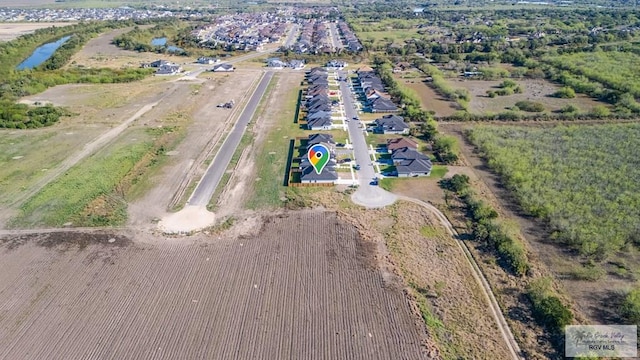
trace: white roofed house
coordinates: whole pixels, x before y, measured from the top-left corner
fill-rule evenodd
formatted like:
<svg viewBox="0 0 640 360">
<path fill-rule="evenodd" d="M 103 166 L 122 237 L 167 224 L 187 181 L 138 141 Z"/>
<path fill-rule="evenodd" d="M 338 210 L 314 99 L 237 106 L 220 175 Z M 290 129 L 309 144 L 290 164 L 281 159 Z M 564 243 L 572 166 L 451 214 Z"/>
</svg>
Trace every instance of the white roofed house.
<svg viewBox="0 0 640 360">
<path fill-rule="evenodd" d="M 164 64 L 159 66 L 155 74 L 156 75 L 175 75 L 181 72 L 183 70 L 182 69 L 179 65 L 175 64 Z"/>
<path fill-rule="evenodd" d="M 211 71 L 216 72 L 233 72 L 235 69 L 232 64 L 227 63 L 223 63 L 215 66 L 211 69 Z"/>
</svg>

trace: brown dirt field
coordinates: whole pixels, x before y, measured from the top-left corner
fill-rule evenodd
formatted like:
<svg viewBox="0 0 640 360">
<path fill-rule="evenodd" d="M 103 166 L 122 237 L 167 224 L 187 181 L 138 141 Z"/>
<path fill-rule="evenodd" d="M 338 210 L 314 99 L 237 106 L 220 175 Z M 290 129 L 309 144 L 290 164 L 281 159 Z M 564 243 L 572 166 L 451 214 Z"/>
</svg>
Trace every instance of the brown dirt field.
<svg viewBox="0 0 640 360">
<path fill-rule="evenodd" d="M 390 273 L 402 277 L 407 288 L 407 292 L 416 291 L 407 287 L 411 281 L 420 287 L 432 312 L 436 318 L 444 323 L 447 330 L 441 333 L 439 343 L 436 336 L 437 329 L 426 328 L 429 335 L 428 347 L 441 358 L 498 359 L 508 358 L 507 349 L 488 310 L 488 306 L 471 274 L 463 253 L 459 249 L 452 238 L 444 235 L 445 231 L 431 213 L 414 204 L 402 202 L 385 209 L 367 210 L 352 204 L 344 193 L 344 189 L 314 189 L 305 195 L 311 206 L 339 211 L 340 217 L 356 226 L 364 238 L 377 243 L 381 266 Z M 426 229 L 426 237 L 421 231 L 422 227 Z M 460 356 L 450 356 L 453 352 Z"/>
<path fill-rule="evenodd" d="M 188 128 L 185 139 L 171 152 L 171 157 L 167 163 L 149 179 L 150 190 L 143 197 L 132 202 L 129 206 L 130 224 L 137 227 L 144 226 L 151 226 L 153 221 L 164 216 L 171 204 L 179 202 L 181 196 L 191 182 L 196 181 L 203 175 L 207 167 L 205 161 L 208 157 L 213 156 L 212 151 L 214 147 L 226 138 L 227 132 L 244 107 L 244 103 L 253 92 L 261 73 L 257 71 L 240 70 L 230 74 L 210 74 L 209 78 L 199 87 L 198 94 L 189 98 L 176 96 L 176 103 L 166 106 L 164 113 L 182 111 L 189 119 L 187 124 Z M 228 101 L 234 99 L 237 105 L 233 110 L 217 108 L 217 104 Z M 158 122 L 155 126 L 163 122 Z"/>
<path fill-rule="evenodd" d="M 502 112 L 514 106 L 517 101 L 528 100 L 544 104 L 547 112 L 552 112 L 557 111 L 567 105 L 571 104 L 577 106 L 583 112 L 588 112 L 594 107 L 598 105 L 608 105 L 578 93 L 575 99 L 563 99 L 550 96 L 561 87 L 542 79 L 513 79 L 518 84 L 522 86 L 524 90 L 522 94 L 516 94 L 505 96 L 497 96 L 494 98 L 489 98 L 486 94 L 486 90 L 497 90 L 501 80 L 492 81 L 476 80 L 465 80 L 461 79 L 455 80 L 450 79 L 449 81 L 452 86 L 456 88 L 463 88 L 468 90 L 472 96 L 469 106 L 469 112 L 482 114 L 487 113 L 497 113 Z"/>
<path fill-rule="evenodd" d="M 90 40 L 80 51 L 73 55 L 66 67 L 84 66 L 87 67 L 107 67 L 111 68 L 134 67 L 139 67 L 142 62 L 151 62 L 159 59 L 163 59 L 180 64 L 191 63 L 196 59 L 168 54 L 159 54 L 147 52 L 139 52 L 120 49 L 111 43 L 112 39 L 117 36 L 129 31 L 133 28 L 124 28 L 110 31 Z M 143 25 L 142 28 L 151 26 L 153 25 Z"/>
<path fill-rule="evenodd" d="M 25 23 L 5 23 L 0 23 L 0 42 L 12 40 L 22 35 L 28 34 L 33 32 L 38 29 L 52 27 L 52 26 L 61 27 L 76 24 L 76 22 L 41 22 L 33 23 L 35 22 Z M 0 0 L 0 7 L 8 5 L 3 5 L 6 1 Z"/>
<path fill-rule="evenodd" d="M 103 358 L 126 359 L 152 358 L 157 359 L 251 359 L 319 358 L 334 359 L 428 359 L 422 344 L 425 336 L 398 282 L 384 274 L 377 266 L 375 245 L 361 238 L 354 227 L 339 220 L 334 212 L 300 211 L 268 217 L 258 235 L 249 237 L 205 236 L 174 241 L 167 239 L 155 244 L 139 242 L 136 235 L 62 233 L 47 235 L 5 237 L 0 252 L 4 275 L 0 279 L 0 359 L 48 358 L 53 359 Z"/>
<path fill-rule="evenodd" d="M 396 79 L 399 83 L 415 91 L 419 96 L 423 107 L 427 110 L 435 111 L 435 116 L 440 117 L 452 116 L 457 110 L 457 104 L 453 102 L 446 100 L 425 82 L 426 76 L 420 75 L 416 70 L 408 73 L 413 77 L 408 79 L 401 78 L 403 74 L 397 74 Z"/>
</svg>

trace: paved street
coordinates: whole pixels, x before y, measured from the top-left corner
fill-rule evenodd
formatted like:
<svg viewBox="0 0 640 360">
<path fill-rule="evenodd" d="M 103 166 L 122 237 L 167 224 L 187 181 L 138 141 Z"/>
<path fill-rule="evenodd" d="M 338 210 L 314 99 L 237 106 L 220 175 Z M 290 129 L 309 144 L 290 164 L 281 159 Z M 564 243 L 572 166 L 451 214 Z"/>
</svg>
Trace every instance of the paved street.
<svg viewBox="0 0 640 360">
<path fill-rule="evenodd" d="M 239 144 L 248 124 L 251 120 L 261 99 L 263 96 L 270 81 L 273 76 L 273 71 L 268 71 L 261 80 L 235 125 L 219 150 L 217 154 L 191 196 L 188 202 L 189 205 L 195 205 L 206 206 L 209 202 L 229 164 L 233 155 Z"/>
<path fill-rule="evenodd" d="M 352 196 L 352 200 L 356 203 L 363 206 L 371 208 L 382 207 L 392 204 L 396 201 L 397 197 L 393 194 L 384 190 L 378 186 L 370 184 L 374 177 L 378 176 L 375 172 L 368 146 L 365 139 L 364 129 L 359 127 L 361 121 L 354 121 L 353 118 L 358 115 L 354 107 L 354 100 L 353 95 L 347 83 L 349 82 L 339 81 L 345 110 L 345 114 L 348 120 L 349 136 L 352 143 L 356 162 L 362 168 L 358 171 L 359 181 L 359 186 L 356 192 Z M 339 77 L 343 78 L 347 77 L 346 71 L 338 71 Z"/>
</svg>

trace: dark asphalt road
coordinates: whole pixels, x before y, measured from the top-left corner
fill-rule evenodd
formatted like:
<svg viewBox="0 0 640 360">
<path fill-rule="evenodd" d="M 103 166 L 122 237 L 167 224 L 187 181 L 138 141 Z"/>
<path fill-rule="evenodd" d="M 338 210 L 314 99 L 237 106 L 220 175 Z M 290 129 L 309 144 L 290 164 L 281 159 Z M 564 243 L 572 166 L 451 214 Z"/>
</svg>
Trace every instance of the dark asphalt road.
<svg viewBox="0 0 640 360">
<path fill-rule="evenodd" d="M 233 155 L 239 144 L 248 124 L 251 120 L 261 99 L 265 93 L 268 85 L 273 76 L 273 71 L 267 71 L 251 97 L 233 129 L 229 134 L 210 165 L 205 174 L 201 179 L 191 196 L 188 202 L 189 205 L 195 205 L 206 206 L 209 202 L 229 164 Z"/>
</svg>

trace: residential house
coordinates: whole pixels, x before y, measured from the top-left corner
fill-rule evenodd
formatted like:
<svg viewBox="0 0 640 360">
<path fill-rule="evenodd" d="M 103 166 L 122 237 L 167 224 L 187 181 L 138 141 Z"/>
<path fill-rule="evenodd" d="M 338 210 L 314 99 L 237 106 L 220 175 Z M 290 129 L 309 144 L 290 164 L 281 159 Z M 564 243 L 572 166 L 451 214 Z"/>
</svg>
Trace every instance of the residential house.
<svg viewBox="0 0 640 360">
<path fill-rule="evenodd" d="M 331 112 L 327 111 L 316 111 L 318 112 L 311 113 L 307 115 L 307 120 L 315 120 L 325 118 L 331 119 Z"/>
<path fill-rule="evenodd" d="M 166 60 L 158 60 L 151 62 L 150 65 L 152 67 L 158 68 L 163 65 L 168 65 L 172 64 L 172 63 Z"/>
<path fill-rule="evenodd" d="M 312 134 L 308 136 L 307 142 L 306 147 L 307 145 L 307 149 L 312 146 L 318 144 L 323 144 L 327 146 L 330 150 L 334 150 L 336 144 L 331 134 L 315 133 L 317 134 Z"/>
<path fill-rule="evenodd" d="M 429 158 L 421 158 L 417 159 L 402 160 L 394 162 L 396 169 L 395 175 L 399 177 L 406 177 L 429 176 L 432 169 L 432 164 Z"/>
<path fill-rule="evenodd" d="M 159 67 L 158 68 L 155 74 L 156 75 L 175 75 L 181 72 L 182 68 L 178 65 L 174 64 L 164 64 Z"/>
<path fill-rule="evenodd" d="M 315 104 L 312 106 L 307 108 L 307 112 L 309 113 L 313 113 L 321 111 L 325 111 L 330 112 L 331 110 L 331 104 L 329 103 L 317 103 L 319 104 Z"/>
<path fill-rule="evenodd" d="M 295 70 L 299 70 L 304 68 L 306 65 L 304 61 L 305 60 L 290 60 L 288 64 L 289 67 Z"/>
<path fill-rule="evenodd" d="M 402 117 L 395 115 L 387 115 L 375 120 L 376 129 L 374 130 L 378 133 L 389 134 L 409 134 L 409 127 L 404 121 Z"/>
<path fill-rule="evenodd" d="M 205 64 L 210 65 L 218 63 L 220 61 L 218 58 L 204 57 L 200 57 L 197 59 L 197 63 L 201 64 Z"/>
<path fill-rule="evenodd" d="M 414 141 L 410 139 L 402 137 L 402 138 L 387 139 L 387 151 L 391 153 L 395 150 L 397 149 L 406 148 L 410 149 L 415 150 L 417 151 L 418 147 L 418 144 Z"/>
<path fill-rule="evenodd" d="M 394 112 L 395 112 L 399 111 L 398 107 L 389 99 L 383 98 L 384 97 L 380 97 L 375 99 L 370 103 L 371 111 L 375 113 Z"/>
<path fill-rule="evenodd" d="M 222 63 L 224 64 L 220 64 L 213 67 L 211 71 L 216 72 L 233 72 L 235 69 L 232 64 L 226 63 Z"/>
<path fill-rule="evenodd" d="M 310 183 L 308 184 L 316 183 L 334 183 L 338 178 L 338 176 L 334 169 L 330 168 L 327 166 L 318 174 L 310 163 L 307 166 L 301 169 L 301 183 Z"/>
<path fill-rule="evenodd" d="M 345 61 L 339 60 L 335 60 L 335 59 L 327 62 L 326 67 L 328 68 L 337 69 L 341 69 L 348 66 L 348 65 Z"/>
<path fill-rule="evenodd" d="M 267 61 L 267 66 L 276 69 L 282 69 L 287 66 L 287 63 L 276 58 L 274 59 L 269 59 L 268 63 Z"/>
<path fill-rule="evenodd" d="M 323 130 L 331 130 L 332 126 L 332 122 L 330 118 L 324 117 L 325 118 L 321 118 L 312 120 L 307 120 L 307 126 L 308 130 L 312 130 L 316 131 Z"/>
</svg>

